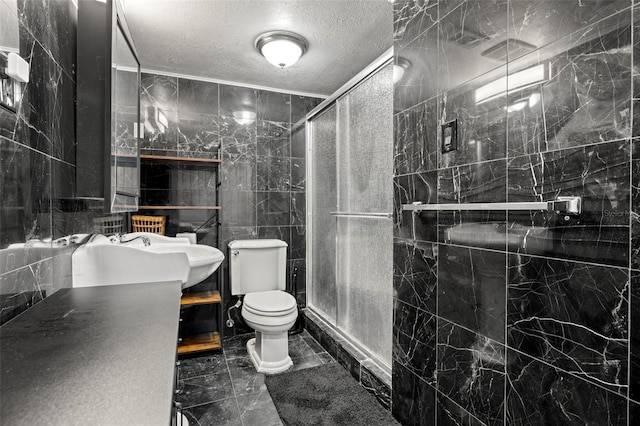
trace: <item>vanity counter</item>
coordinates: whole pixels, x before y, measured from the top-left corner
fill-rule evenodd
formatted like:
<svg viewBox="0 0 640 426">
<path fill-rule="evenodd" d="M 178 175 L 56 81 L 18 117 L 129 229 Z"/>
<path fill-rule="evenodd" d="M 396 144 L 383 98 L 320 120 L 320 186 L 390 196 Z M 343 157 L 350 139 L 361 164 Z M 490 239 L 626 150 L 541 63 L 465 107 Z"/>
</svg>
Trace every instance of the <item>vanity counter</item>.
<svg viewBox="0 0 640 426">
<path fill-rule="evenodd" d="M 181 288 L 180 282 L 157 283 L 62 289 L 7 323 L 0 327 L 0 417 L 2 424 L 13 425 L 169 425 L 171 421 Z"/>
</svg>

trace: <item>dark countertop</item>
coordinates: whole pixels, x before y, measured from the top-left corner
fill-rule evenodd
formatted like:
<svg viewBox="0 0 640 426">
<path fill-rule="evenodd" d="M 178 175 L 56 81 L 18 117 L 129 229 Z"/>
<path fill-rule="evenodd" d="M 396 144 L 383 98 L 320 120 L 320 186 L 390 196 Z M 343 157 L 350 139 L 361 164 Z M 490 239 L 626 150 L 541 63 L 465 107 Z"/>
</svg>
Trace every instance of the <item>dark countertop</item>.
<svg viewBox="0 0 640 426">
<path fill-rule="evenodd" d="M 0 423 L 8 425 L 159 425 L 170 425 L 173 394 L 181 289 L 180 282 L 157 283 L 62 289 L 7 323 L 0 327 Z"/>
</svg>

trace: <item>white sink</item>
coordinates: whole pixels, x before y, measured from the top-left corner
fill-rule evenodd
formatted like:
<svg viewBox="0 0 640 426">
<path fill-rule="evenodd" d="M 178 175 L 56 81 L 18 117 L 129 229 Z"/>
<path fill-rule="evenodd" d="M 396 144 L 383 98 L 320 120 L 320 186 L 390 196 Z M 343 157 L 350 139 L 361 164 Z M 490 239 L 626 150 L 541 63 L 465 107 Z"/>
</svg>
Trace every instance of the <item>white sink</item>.
<svg viewBox="0 0 640 426">
<path fill-rule="evenodd" d="M 84 287 L 169 281 L 182 281 L 182 288 L 187 288 L 201 282 L 213 273 L 221 265 L 225 255 L 216 248 L 205 245 L 191 245 L 187 239 L 167 237 L 149 233 L 131 233 L 122 235 L 122 242 L 115 238 L 96 234 L 85 244 L 76 249 L 72 256 L 73 287 Z"/>
</svg>

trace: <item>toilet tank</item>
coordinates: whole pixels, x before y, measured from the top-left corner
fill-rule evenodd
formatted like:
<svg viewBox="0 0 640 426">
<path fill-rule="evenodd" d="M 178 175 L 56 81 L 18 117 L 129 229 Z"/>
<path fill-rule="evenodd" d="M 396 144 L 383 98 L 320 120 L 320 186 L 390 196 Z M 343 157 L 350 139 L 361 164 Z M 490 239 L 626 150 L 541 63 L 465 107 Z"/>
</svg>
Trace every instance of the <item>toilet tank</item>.
<svg viewBox="0 0 640 426">
<path fill-rule="evenodd" d="M 254 239 L 252 240 L 235 240 L 228 243 L 229 253 L 230 287 L 232 295 L 242 295 L 253 292 L 276 290 L 285 290 L 286 280 L 287 242 L 275 239 Z"/>
</svg>

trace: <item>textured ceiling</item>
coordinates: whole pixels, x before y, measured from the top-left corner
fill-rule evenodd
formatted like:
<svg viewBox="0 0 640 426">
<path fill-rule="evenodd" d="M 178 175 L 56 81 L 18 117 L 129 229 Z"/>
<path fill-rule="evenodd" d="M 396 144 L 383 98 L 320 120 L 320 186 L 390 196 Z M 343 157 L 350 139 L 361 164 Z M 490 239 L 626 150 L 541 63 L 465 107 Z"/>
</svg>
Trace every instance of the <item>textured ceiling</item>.
<svg viewBox="0 0 640 426">
<path fill-rule="evenodd" d="M 393 38 L 392 6 L 388 0 L 123 0 L 125 14 L 143 69 L 185 75 L 306 94 L 329 95 L 392 46 Z M 309 46 L 307 53 L 293 66 L 281 70 L 268 63 L 254 48 L 255 39 L 261 34 L 271 30 L 286 30 L 296 32 L 307 39 Z"/>
</svg>

